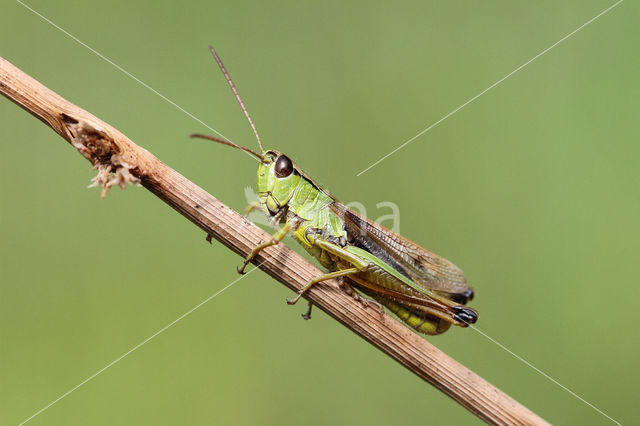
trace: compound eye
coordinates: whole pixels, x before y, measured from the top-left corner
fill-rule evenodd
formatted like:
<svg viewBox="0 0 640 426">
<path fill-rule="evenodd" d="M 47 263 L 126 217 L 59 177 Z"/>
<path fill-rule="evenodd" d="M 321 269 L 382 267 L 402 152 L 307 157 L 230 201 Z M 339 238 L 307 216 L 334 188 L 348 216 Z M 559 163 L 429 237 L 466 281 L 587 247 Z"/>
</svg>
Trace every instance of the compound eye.
<svg viewBox="0 0 640 426">
<path fill-rule="evenodd" d="M 280 155 L 277 159 L 274 167 L 275 175 L 280 178 L 288 177 L 293 171 L 293 163 L 288 157 L 284 155 Z"/>
</svg>

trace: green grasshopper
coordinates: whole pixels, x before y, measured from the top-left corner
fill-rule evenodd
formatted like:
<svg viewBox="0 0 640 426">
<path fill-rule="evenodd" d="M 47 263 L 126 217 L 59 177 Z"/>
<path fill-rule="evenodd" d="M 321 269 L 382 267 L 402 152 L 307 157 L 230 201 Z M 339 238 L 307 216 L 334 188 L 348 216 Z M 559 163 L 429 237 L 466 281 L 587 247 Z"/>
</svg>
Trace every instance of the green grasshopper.
<svg viewBox="0 0 640 426">
<path fill-rule="evenodd" d="M 465 327 L 477 320 L 477 312 L 463 305 L 473 298 L 473 291 L 467 284 L 463 272 L 454 264 L 411 241 L 356 213 L 339 202 L 305 173 L 287 156 L 275 150 L 265 150 L 256 128 L 229 74 L 215 50 L 210 46 L 211 51 L 242 109 L 255 135 L 261 150 L 259 153 L 230 141 L 196 133 L 190 136 L 210 140 L 242 150 L 259 159 L 257 182 L 259 202 L 250 204 L 246 213 L 256 209 L 266 214 L 274 225 L 283 225 L 269 240 L 256 246 L 237 270 L 241 274 L 259 252 L 278 243 L 289 234 L 325 267 L 330 271 L 311 280 L 288 304 L 293 305 L 314 285 L 328 279 L 341 278 L 345 289 L 353 287 L 378 302 L 367 299 L 359 299 L 376 304 L 383 312 L 382 304 L 409 326 L 421 333 L 436 335 L 445 332 L 452 324 Z M 310 318 L 311 302 L 303 318 Z"/>
</svg>

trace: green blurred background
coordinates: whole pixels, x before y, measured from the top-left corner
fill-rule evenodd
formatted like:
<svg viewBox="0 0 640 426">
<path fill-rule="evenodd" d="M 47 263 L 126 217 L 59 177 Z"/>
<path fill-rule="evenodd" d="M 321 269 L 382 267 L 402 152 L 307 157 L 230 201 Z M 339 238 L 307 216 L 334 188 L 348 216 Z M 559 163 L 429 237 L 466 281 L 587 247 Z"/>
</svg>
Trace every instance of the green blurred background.
<svg viewBox="0 0 640 426">
<path fill-rule="evenodd" d="M 362 176 L 358 172 L 614 3 L 610 1 L 388 2 L 103 1 L 99 2 L 30 0 L 30 6 L 232 140 L 256 147 L 251 131 L 206 47 L 215 44 L 240 89 L 267 146 L 285 151 L 342 201 L 361 201 L 375 218 L 378 201 L 394 201 L 401 209 L 401 233 L 461 265 L 477 292 L 478 328 L 620 422 L 637 424 L 638 336 L 634 303 L 639 296 L 637 272 L 640 233 L 639 158 L 638 6 L 628 0 Z M 207 245 L 202 232 L 142 188 L 112 189 L 103 202 L 98 189 L 85 189 L 94 173 L 88 162 L 48 128 L 7 100 L 0 101 L 1 175 L 0 424 L 19 423 L 233 280 L 241 259 L 219 244 Z M 256 271 L 32 420 L 33 425 L 190 424 L 286 425 L 367 424 L 478 424 L 477 418 L 317 310 L 312 322 L 299 319 L 304 306 L 288 307 L 283 300 L 292 293 L 262 273 Z M 0 16 L 0 55 L 66 98 L 102 118 L 237 211 L 245 207 L 244 189 L 255 182 L 255 163 L 231 149 L 186 138 L 189 133 L 209 130 L 16 2 L 6 0 Z M 552 423 L 600 425 L 610 421 L 472 329 L 456 329 L 428 340 Z"/>
</svg>

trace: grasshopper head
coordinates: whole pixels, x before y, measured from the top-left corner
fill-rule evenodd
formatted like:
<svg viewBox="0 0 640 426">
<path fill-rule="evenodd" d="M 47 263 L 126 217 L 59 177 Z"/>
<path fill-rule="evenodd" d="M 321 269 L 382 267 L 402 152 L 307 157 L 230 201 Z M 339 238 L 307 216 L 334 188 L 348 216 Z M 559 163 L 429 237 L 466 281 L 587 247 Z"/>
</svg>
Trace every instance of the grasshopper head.
<svg viewBox="0 0 640 426">
<path fill-rule="evenodd" d="M 272 216 L 276 215 L 283 207 L 287 205 L 300 181 L 300 174 L 297 170 L 294 163 L 285 155 L 274 150 L 269 150 L 264 153 L 261 162 L 258 167 L 257 179 L 258 195 L 260 199 L 260 203 L 266 207 L 266 211 Z"/>
<path fill-rule="evenodd" d="M 283 210 L 290 200 L 301 179 L 301 174 L 292 161 L 286 155 L 274 150 L 263 151 L 262 155 L 248 148 L 227 140 L 217 138 L 212 136 L 199 134 L 192 134 L 190 137 L 206 139 L 242 150 L 257 158 L 259 162 L 257 178 L 258 188 L 258 196 L 261 204 L 264 208 L 264 212 L 271 216 L 274 216 Z"/>
</svg>

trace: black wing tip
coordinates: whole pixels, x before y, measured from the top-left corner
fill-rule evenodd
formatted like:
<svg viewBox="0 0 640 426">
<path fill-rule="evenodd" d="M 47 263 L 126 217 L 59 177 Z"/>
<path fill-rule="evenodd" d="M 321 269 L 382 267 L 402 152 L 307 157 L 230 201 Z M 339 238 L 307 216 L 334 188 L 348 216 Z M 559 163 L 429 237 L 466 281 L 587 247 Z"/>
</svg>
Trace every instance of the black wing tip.
<svg viewBox="0 0 640 426">
<path fill-rule="evenodd" d="M 468 289 L 462 292 L 458 293 L 454 293 L 449 295 L 449 298 L 453 301 L 460 304 L 466 304 L 474 298 L 474 291 L 473 289 L 469 287 Z"/>
<path fill-rule="evenodd" d="M 476 322 L 478 318 L 477 312 L 470 308 L 464 307 L 454 307 L 455 316 L 456 320 L 464 324 L 465 327 Z"/>
</svg>

